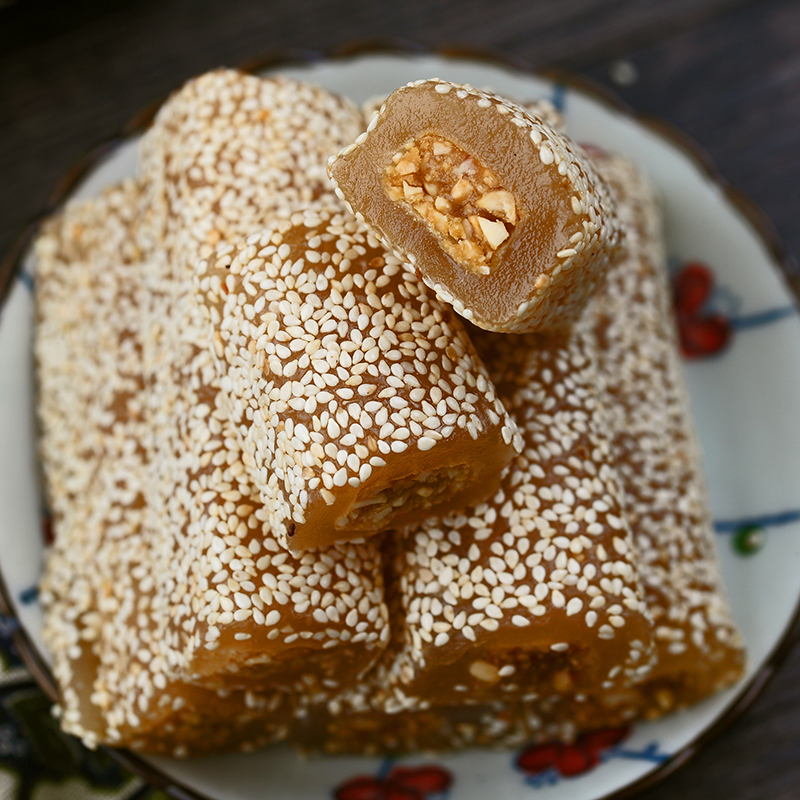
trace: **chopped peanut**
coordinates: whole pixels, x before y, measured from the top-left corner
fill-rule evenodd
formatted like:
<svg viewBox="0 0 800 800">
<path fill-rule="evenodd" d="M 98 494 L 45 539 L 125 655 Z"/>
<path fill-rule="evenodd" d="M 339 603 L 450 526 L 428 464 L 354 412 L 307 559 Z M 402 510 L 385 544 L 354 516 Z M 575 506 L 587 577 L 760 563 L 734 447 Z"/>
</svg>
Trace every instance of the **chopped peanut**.
<svg viewBox="0 0 800 800">
<path fill-rule="evenodd" d="M 386 171 L 386 192 L 393 201 L 406 204 L 427 223 L 444 248 L 463 268 L 480 275 L 490 275 L 495 253 L 510 237 L 521 216 L 520 210 L 512 192 L 502 187 L 496 174 L 453 143 L 436 134 L 426 134 L 395 155 Z"/>
</svg>

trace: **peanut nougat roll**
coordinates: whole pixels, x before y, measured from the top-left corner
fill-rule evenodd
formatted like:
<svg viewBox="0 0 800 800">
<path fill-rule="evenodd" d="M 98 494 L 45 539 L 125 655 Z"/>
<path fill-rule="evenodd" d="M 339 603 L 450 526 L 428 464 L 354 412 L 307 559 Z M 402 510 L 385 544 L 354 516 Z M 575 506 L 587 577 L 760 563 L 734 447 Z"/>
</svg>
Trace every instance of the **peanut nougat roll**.
<svg viewBox="0 0 800 800">
<path fill-rule="evenodd" d="M 344 209 L 311 207 L 233 247 L 221 247 L 212 259 L 198 265 L 198 293 L 210 319 L 222 382 L 249 466 L 268 512 L 272 530 L 282 532 L 291 551 L 303 551 L 413 523 L 432 514 L 450 511 L 492 491 L 514 454 L 515 431 L 463 329 L 451 316 L 449 309 L 431 297 L 425 287 Z"/>
<path fill-rule="evenodd" d="M 198 399 L 208 404 L 195 406 L 195 418 L 187 426 L 193 442 L 203 441 L 202 458 L 209 456 L 206 466 L 177 481 L 176 490 L 187 490 L 187 525 L 178 535 L 167 578 L 175 585 L 164 610 L 169 619 L 169 641 L 181 654 L 173 666 L 187 681 L 213 688 L 259 688 L 267 685 L 310 695 L 335 692 L 363 676 L 378 657 L 389 637 L 387 610 L 383 595 L 382 561 L 377 546 L 359 542 L 344 543 L 315 552 L 295 556 L 284 549 L 269 525 L 270 509 L 262 504 L 253 486 L 234 432 L 221 406 L 221 393 L 210 396 L 211 383 Z"/>
<path fill-rule="evenodd" d="M 669 287 L 660 211 L 652 189 L 640 169 L 622 156 L 598 156 L 597 165 L 617 196 L 620 216 L 628 231 L 626 257 L 609 272 L 606 285 L 590 307 L 599 342 L 599 364 L 606 391 L 614 447 L 649 608 L 654 619 L 658 661 L 642 690 L 648 715 L 655 715 L 696 701 L 736 681 L 742 673 L 744 654 L 742 642 L 730 612 L 719 572 L 709 502 L 680 359 Z"/>
<path fill-rule="evenodd" d="M 620 232 L 609 193 L 585 153 L 541 117 L 508 100 L 474 88 L 437 80 L 424 80 L 399 88 L 388 98 L 362 134 L 330 163 L 330 174 L 341 197 L 402 259 L 411 262 L 424 282 L 460 314 L 483 329 L 505 332 L 531 332 L 569 326 L 577 317 L 619 252 Z"/>
<path fill-rule="evenodd" d="M 40 445 L 46 492 L 56 537 L 48 556 L 39 592 L 45 612 L 43 635 L 53 657 L 53 670 L 61 694 L 63 726 L 74 733 L 85 729 L 88 742 L 105 728 L 101 710 L 84 699 L 94 691 L 98 671 L 97 662 L 103 653 L 107 616 L 99 611 L 101 603 L 109 604 L 116 584 L 118 554 L 111 542 L 132 543 L 142 553 L 140 521 L 143 503 L 144 452 L 140 446 L 142 432 L 141 355 L 139 343 L 141 323 L 136 295 L 139 256 L 134 233 L 138 211 L 139 189 L 132 181 L 103 193 L 97 200 L 68 206 L 62 214 L 46 223 L 35 245 L 37 322 L 35 346 L 38 387 L 38 413 L 41 424 Z M 91 675 L 77 666 L 84 650 L 95 659 Z"/>
<path fill-rule="evenodd" d="M 492 499 L 439 520 L 430 520 L 398 542 L 397 575 L 404 622 L 403 645 L 388 678 L 399 706 L 457 705 L 581 690 L 587 686 L 620 686 L 642 678 L 649 668 L 652 629 L 643 600 L 638 565 L 623 502 L 604 409 L 598 394 L 595 336 L 583 321 L 571 333 L 515 337 L 478 333 L 474 338 L 506 407 L 522 431 L 524 447 Z"/>
</svg>

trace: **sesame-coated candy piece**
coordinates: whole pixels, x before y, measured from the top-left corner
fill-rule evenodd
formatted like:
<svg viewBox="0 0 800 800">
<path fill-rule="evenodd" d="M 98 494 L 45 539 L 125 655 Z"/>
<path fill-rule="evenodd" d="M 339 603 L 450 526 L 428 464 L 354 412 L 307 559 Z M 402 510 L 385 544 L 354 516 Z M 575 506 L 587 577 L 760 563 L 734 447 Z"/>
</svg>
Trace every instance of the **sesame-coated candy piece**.
<svg viewBox="0 0 800 800">
<path fill-rule="evenodd" d="M 270 528 L 268 507 L 264 506 L 254 488 L 234 432 L 220 407 L 222 398 L 213 379 L 196 398 L 211 409 L 207 418 L 196 416 L 187 423 L 189 442 L 202 442 L 201 467 L 177 479 L 176 490 L 186 497 L 187 522 L 177 535 L 169 575 L 183 591 L 171 593 L 167 607 L 170 645 L 183 656 L 174 666 L 194 682 L 214 688 L 260 688 L 266 685 L 308 693 L 335 690 L 362 676 L 379 655 L 389 637 L 387 610 L 383 598 L 382 563 L 378 547 L 359 542 L 343 543 L 312 554 L 294 555 L 285 551 Z"/>
<path fill-rule="evenodd" d="M 37 357 L 43 464 L 56 535 L 39 591 L 45 611 L 44 636 L 53 658 L 61 696 L 58 714 L 62 727 L 91 746 L 105 743 L 176 755 L 226 748 L 259 746 L 285 738 L 289 716 L 287 700 L 279 693 L 212 692 L 169 678 L 163 650 L 152 650 L 167 622 L 158 616 L 154 587 L 161 579 L 158 564 L 149 563 L 151 542 L 143 533 L 147 465 L 145 459 L 140 335 L 141 263 L 134 232 L 140 208 L 140 189 L 129 181 L 84 204 L 73 205 L 46 225 L 36 244 Z"/>
<path fill-rule="evenodd" d="M 654 620 L 657 663 L 642 690 L 646 697 L 649 717 L 692 703 L 738 680 L 744 661 L 743 646 L 724 593 L 718 565 L 711 516 L 697 439 L 694 431 L 677 342 L 658 202 L 643 172 L 623 156 L 600 156 L 595 161 L 618 199 L 619 213 L 627 232 L 625 257 L 609 271 L 606 284 L 590 307 L 599 342 L 599 365 L 605 385 L 614 446 L 648 606 Z"/>
<path fill-rule="evenodd" d="M 619 253 L 620 231 L 609 192 L 584 153 L 541 117 L 508 100 L 474 88 L 438 80 L 427 80 L 409 84 L 393 92 L 370 122 L 367 130 L 330 162 L 330 173 L 338 192 L 358 218 L 363 219 L 398 256 L 412 264 L 425 283 L 460 314 L 481 328 L 502 332 L 530 332 L 566 327 L 575 320 Z"/>
<path fill-rule="evenodd" d="M 493 491 L 520 441 L 461 325 L 395 257 L 389 254 L 365 228 L 342 209 L 313 206 L 235 246 L 221 246 L 213 258 L 197 264 L 198 298 L 207 310 L 223 386 L 248 466 L 267 510 L 272 529 L 283 533 L 291 551 L 303 551 L 413 523 L 434 513 L 444 513 Z"/>
<path fill-rule="evenodd" d="M 141 143 L 139 168 L 148 196 L 148 216 L 157 243 L 165 241 L 167 248 L 190 266 L 198 256 L 208 255 L 219 241 L 243 236 L 266 225 L 274 213 L 333 194 L 326 172 L 327 159 L 357 135 L 364 125 L 361 113 L 349 101 L 314 85 L 280 76 L 265 78 L 225 69 L 207 73 L 188 82 L 165 102 Z"/>
<path fill-rule="evenodd" d="M 108 619 L 98 611 L 106 587 L 114 589 L 121 555 L 112 538 L 140 549 L 144 464 L 141 446 L 141 354 L 138 342 L 140 320 L 134 294 L 136 268 L 140 259 L 133 232 L 139 195 L 136 185 L 131 181 L 87 204 L 69 206 L 61 216 L 48 222 L 36 243 L 36 296 L 38 320 L 35 345 L 40 393 L 38 411 L 42 428 L 41 450 L 48 498 L 56 534 L 40 589 L 45 612 L 44 637 L 54 657 L 54 673 L 62 690 L 63 726 L 81 735 L 88 719 L 72 686 L 76 661 L 83 641 L 99 655 Z M 87 741 L 98 731 L 96 721 L 85 728 Z"/>
</svg>

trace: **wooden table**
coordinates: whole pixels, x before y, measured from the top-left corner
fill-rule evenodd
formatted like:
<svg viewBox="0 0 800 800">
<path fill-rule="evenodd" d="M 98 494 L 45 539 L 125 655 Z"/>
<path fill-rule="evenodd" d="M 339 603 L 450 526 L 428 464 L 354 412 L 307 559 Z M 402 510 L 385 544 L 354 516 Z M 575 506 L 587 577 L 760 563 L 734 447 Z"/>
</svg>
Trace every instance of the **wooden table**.
<svg viewBox="0 0 800 800">
<path fill-rule="evenodd" d="M 452 44 L 493 50 L 540 67 L 566 67 L 614 89 L 635 109 L 662 117 L 690 134 L 710 153 L 724 175 L 768 213 L 793 256 L 800 252 L 800 4 L 794 0 L 545 0 L 524 2 L 512 0 L 408 0 L 392 3 L 228 0 L 224 3 L 147 0 L 136 4 L 91 2 L 49 3 L 42 0 L 5 1 L 0 6 L 0 253 L 6 250 L 25 222 L 42 210 L 56 182 L 91 146 L 119 131 L 132 115 L 191 76 L 215 66 L 241 64 L 281 47 L 330 51 L 357 40 L 400 37 L 434 49 Z M 640 796 L 641 800 L 756 800 L 797 800 L 800 796 L 800 648 L 796 647 L 763 694 L 739 720 L 681 770 Z"/>
</svg>

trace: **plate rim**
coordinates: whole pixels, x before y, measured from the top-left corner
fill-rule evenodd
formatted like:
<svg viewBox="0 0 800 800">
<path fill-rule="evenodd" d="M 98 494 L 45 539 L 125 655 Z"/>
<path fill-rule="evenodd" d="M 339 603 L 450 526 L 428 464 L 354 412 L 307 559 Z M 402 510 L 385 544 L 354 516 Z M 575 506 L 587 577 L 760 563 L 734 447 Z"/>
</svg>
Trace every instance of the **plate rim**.
<svg viewBox="0 0 800 800">
<path fill-rule="evenodd" d="M 721 192 L 723 197 L 748 222 L 795 301 L 800 302 L 800 273 L 796 259 L 790 254 L 768 214 L 724 176 L 709 153 L 689 134 L 658 116 L 637 111 L 611 89 L 593 79 L 559 67 L 538 67 L 522 57 L 492 49 L 461 45 L 428 46 L 412 40 L 393 38 L 371 38 L 353 41 L 328 50 L 288 48 L 276 48 L 259 57 L 243 61 L 237 68 L 252 74 L 276 68 L 378 56 L 428 56 L 446 59 L 465 59 L 562 84 L 651 131 L 686 156 Z M 790 619 L 760 667 L 741 688 L 716 720 L 649 773 L 595 800 L 625 800 L 657 784 L 682 767 L 737 720 L 755 702 L 795 645 L 800 641 L 800 595 Z M 89 149 L 56 183 L 39 212 L 24 224 L 0 260 L 0 311 L 7 301 L 16 276 L 42 221 L 60 208 L 84 177 L 106 156 L 147 129 L 169 93 L 136 112 L 117 134 L 110 136 Z M 58 701 L 58 689 L 49 667 L 18 618 L 0 565 L 0 614 L 12 624 L 11 639 L 35 681 L 53 703 Z M 209 796 L 173 778 L 130 750 L 99 746 L 102 751 L 149 784 L 180 800 L 215 800 Z"/>
</svg>

